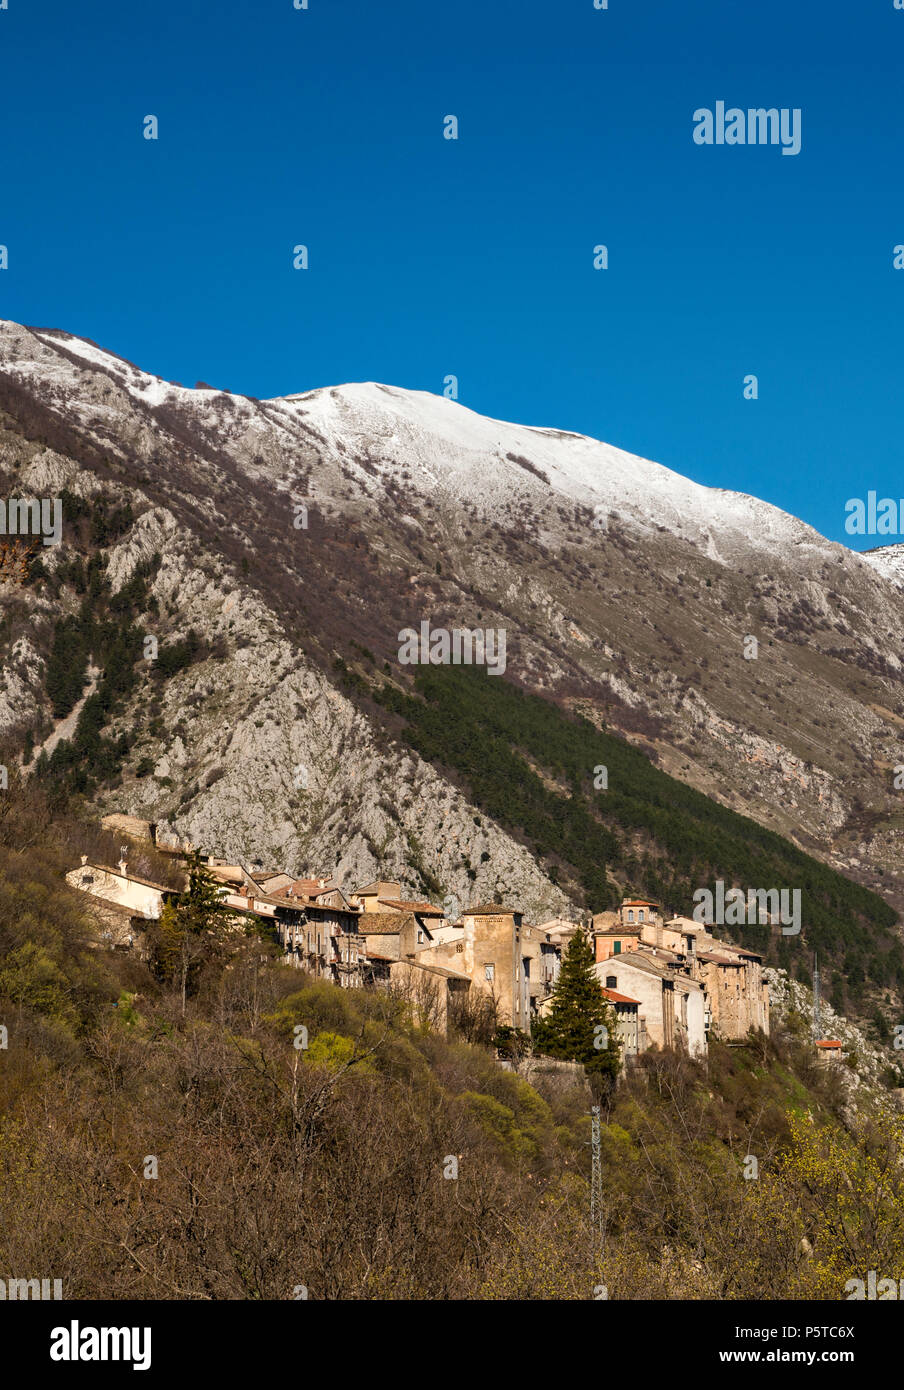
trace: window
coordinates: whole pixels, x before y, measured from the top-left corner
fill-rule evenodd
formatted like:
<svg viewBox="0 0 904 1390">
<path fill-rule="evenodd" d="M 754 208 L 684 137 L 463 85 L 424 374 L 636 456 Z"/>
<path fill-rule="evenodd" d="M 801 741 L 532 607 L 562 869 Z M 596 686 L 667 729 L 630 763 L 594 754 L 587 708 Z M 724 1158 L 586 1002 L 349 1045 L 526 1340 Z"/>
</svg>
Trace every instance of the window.
<svg viewBox="0 0 904 1390">
<path fill-rule="evenodd" d="M 606 981 L 606 988 L 615 990 L 617 987 L 617 976 L 607 976 Z"/>
<path fill-rule="evenodd" d="M 644 909 L 639 909 L 638 914 L 638 922 L 642 922 L 645 920 L 645 916 Z"/>
<path fill-rule="evenodd" d="M 613 954 L 621 954 L 621 946 L 622 944 L 620 940 L 615 940 L 613 948 Z"/>
<path fill-rule="evenodd" d="M 484 969 L 485 973 L 485 980 L 489 983 L 494 981 L 495 968 L 494 963 L 485 963 Z"/>
<path fill-rule="evenodd" d="M 634 913 L 633 909 L 627 909 L 627 919 L 629 923 L 634 923 Z"/>
<path fill-rule="evenodd" d="M 422 929 L 418 929 L 417 936 L 417 941 L 419 944 L 423 943 L 424 938 Z"/>
</svg>

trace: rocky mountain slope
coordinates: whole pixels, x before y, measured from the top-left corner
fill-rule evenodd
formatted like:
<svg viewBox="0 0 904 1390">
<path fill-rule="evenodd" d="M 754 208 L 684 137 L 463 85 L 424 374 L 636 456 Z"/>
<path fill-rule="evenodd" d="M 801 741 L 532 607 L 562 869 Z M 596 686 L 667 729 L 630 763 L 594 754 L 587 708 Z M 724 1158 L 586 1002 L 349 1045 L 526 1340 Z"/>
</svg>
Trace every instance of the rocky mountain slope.
<svg viewBox="0 0 904 1390">
<path fill-rule="evenodd" d="M 636 741 L 667 772 L 779 832 L 903 906 L 904 824 L 892 771 L 901 759 L 904 689 L 897 641 L 904 615 L 904 591 L 895 562 L 860 557 L 758 499 L 699 486 L 658 465 L 578 435 L 488 420 L 449 400 L 368 382 L 262 401 L 163 381 L 78 337 L 0 323 L 0 468 L 6 495 L 81 498 L 114 593 L 149 567 L 154 608 L 142 621 L 163 648 L 194 632 L 199 654 L 162 684 L 149 671 L 114 723 L 134 740 L 118 777 L 94 790 L 99 805 L 152 818 L 209 849 L 361 878 L 378 872 L 464 899 L 518 896 L 531 914 L 552 914 L 571 905 L 518 838 L 480 814 L 454 782 L 405 749 L 339 675 L 375 669 L 400 682 L 398 631 L 421 623 L 507 630 L 507 677 Z M 80 600 L 70 574 L 72 530 L 64 526 L 64 542 L 41 555 L 44 580 L 1 590 L 0 736 L 14 747 L 48 738 L 56 723 L 45 687 L 46 665 L 60 611 L 77 614 Z M 96 519 L 102 505 L 130 518 L 109 530 Z"/>
<path fill-rule="evenodd" d="M 898 1106 L 904 1101 L 904 1073 L 901 1066 L 902 1052 L 895 1045 L 895 1036 L 892 1032 L 883 1038 L 877 1038 L 875 1025 L 860 1027 L 837 1012 L 823 996 L 819 1001 L 818 1022 L 814 1016 L 812 987 L 792 979 L 785 970 L 768 968 L 764 973 L 769 987 L 771 1020 L 789 1027 L 801 1037 L 812 1041 L 816 1036 L 841 1042 L 842 1046 L 837 1072 L 846 1096 L 845 1117 L 849 1122 L 865 1102 L 877 1097 L 888 1100 L 888 1091 L 893 1090 Z"/>
</svg>

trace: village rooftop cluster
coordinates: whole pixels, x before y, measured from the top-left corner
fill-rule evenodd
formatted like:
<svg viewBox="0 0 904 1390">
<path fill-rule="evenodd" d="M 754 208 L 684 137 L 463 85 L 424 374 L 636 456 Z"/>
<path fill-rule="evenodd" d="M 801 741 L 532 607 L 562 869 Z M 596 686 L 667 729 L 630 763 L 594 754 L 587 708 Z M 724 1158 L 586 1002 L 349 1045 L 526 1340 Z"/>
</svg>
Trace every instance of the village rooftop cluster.
<svg viewBox="0 0 904 1390">
<path fill-rule="evenodd" d="M 222 884 L 223 905 L 269 929 L 291 965 L 346 988 L 400 987 L 434 1001 L 433 1022 L 446 1031 L 457 1000 L 481 996 L 493 1009 L 496 1023 L 529 1033 L 532 1020 L 548 1008 L 564 951 L 575 932 L 585 928 L 591 936 L 602 995 L 615 1011 L 623 1058 L 634 1058 L 652 1045 L 684 1048 L 693 1056 L 705 1056 L 711 1033 L 728 1040 L 745 1038 L 752 1029 L 769 1033 L 769 995 L 761 955 L 714 937 L 708 925 L 684 916 L 670 916 L 651 900 L 625 898 L 617 911 L 597 913 L 582 923 L 556 919 L 529 925 L 521 909 L 498 902 L 466 907 L 454 921 L 432 902 L 406 899 L 399 881 L 377 880 L 353 889 L 326 876 L 305 878 L 201 855 L 212 875 Z M 124 856 L 116 867 L 84 861 L 66 875 L 70 885 L 89 896 L 108 944 L 142 953 L 147 922 L 158 919 L 167 900 L 178 896 L 178 890 L 135 875 Z M 104 828 L 185 857 L 192 846 L 158 844 L 154 825 L 128 816 L 106 816 Z"/>
</svg>

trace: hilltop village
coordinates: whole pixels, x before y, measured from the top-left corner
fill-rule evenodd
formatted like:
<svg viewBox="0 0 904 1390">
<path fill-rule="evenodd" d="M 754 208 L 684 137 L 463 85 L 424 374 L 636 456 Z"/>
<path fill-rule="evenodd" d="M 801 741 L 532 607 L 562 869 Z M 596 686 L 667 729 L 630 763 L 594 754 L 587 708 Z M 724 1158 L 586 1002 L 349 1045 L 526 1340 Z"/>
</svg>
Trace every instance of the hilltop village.
<svg viewBox="0 0 904 1390">
<path fill-rule="evenodd" d="M 708 925 L 688 917 L 669 915 L 654 901 L 625 898 L 617 911 L 601 912 L 580 923 L 557 919 L 530 925 L 516 905 L 479 903 L 450 918 L 432 902 L 405 899 L 399 881 L 379 880 L 351 888 L 324 876 L 303 878 L 203 855 L 199 857 L 220 885 L 223 905 L 267 930 L 293 966 L 345 988 L 395 987 L 427 1005 L 431 1023 L 445 1033 L 457 1008 L 477 1005 L 491 1011 L 494 1024 L 529 1033 L 532 1020 L 548 1007 L 566 946 L 577 931 L 585 929 L 591 938 L 601 995 L 616 1013 L 623 1061 L 632 1059 L 653 1045 L 684 1048 L 693 1056 L 705 1056 L 711 1034 L 728 1040 L 745 1038 L 751 1029 L 769 1033 L 769 997 L 760 955 L 715 937 Z M 87 897 L 106 944 L 143 955 L 143 935 L 179 890 L 134 874 L 124 856 L 116 866 L 88 862 L 86 858 L 66 875 L 69 884 Z M 130 816 L 106 816 L 103 827 L 183 860 L 191 853 L 190 845 L 159 845 L 153 825 Z"/>
</svg>

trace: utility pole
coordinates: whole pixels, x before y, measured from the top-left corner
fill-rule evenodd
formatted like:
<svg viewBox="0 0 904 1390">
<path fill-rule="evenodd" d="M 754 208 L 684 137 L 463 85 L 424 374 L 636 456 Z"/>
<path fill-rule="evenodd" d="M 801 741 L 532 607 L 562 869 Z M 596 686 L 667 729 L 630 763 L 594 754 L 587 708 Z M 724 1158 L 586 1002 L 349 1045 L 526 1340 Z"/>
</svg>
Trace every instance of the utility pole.
<svg viewBox="0 0 904 1390">
<path fill-rule="evenodd" d="M 603 1225 L 602 1182 L 601 1149 L 600 1106 L 594 1105 L 591 1111 L 591 1144 L 592 1162 L 590 1204 L 591 1226 L 592 1239 L 598 1230 L 601 1238 Z"/>
</svg>

